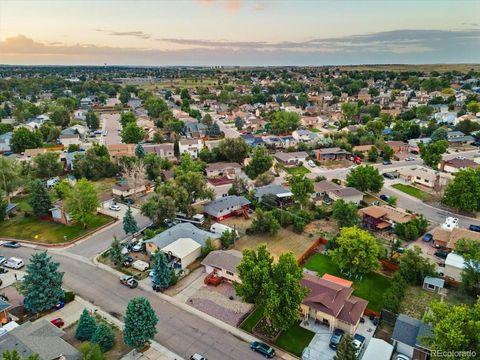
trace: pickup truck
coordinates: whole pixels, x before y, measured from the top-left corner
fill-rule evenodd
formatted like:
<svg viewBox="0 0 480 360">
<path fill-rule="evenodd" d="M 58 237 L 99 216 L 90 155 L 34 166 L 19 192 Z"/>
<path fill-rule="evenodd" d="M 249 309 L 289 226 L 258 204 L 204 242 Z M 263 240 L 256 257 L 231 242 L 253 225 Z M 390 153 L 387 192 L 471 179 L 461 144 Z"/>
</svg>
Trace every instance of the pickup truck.
<svg viewBox="0 0 480 360">
<path fill-rule="evenodd" d="M 125 276 L 120 277 L 120 283 L 121 283 L 126 286 L 127 286 L 132 289 L 137 287 L 138 285 L 138 281 L 132 276 L 125 275 Z"/>
</svg>

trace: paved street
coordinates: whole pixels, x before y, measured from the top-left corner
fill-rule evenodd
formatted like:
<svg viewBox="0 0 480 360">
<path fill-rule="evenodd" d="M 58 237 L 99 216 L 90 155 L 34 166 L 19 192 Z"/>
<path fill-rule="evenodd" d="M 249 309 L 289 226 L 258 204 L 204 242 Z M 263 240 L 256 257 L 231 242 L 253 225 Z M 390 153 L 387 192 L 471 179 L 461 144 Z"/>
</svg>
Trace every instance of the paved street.
<svg viewBox="0 0 480 360">
<path fill-rule="evenodd" d="M 124 311 L 129 300 L 136 296 L 143 296 L 149 299 L 159 319 L 157 327 L 158 333 L 155 340 L 176 353 L 186 358 L 195 352 L 203 353 L 210 360 L 237 359 L 259 359 L 263 357 L 251 351 L 248 344 L 222 329 L 203 319 L 181 309 L 162 299 L 156 294 L 138 289 L 130 289 L 120 284 L 116 276 L 97 267 L 90 262 L 79 258 L 72 258 L 57 251 L 49 251 L 53 258 L 61 264 L 60 270 L 65 271 L 64 282 L 65 287 L 73 290 L 83 298 L 99 307 L 118 319 L 122 319 Z M 16 256 L 27 260 L 35 250 L 25 247 L 17 249 L 1 248 L 1 254 L 7 257 Z"/>
<path fill-rule="evenodd" d="M 116 144 L 120 144 L 121 140 L 119 132 L 121 125 L 119 121 L 120 117 L 120 114 L 116 113 L 114 114 L 102 114 L 101 117 L 103 120 L 103 125 L 102 130 L 107 131 L 107 135 L 103 137 L 104 145 Z"/>
</svg>

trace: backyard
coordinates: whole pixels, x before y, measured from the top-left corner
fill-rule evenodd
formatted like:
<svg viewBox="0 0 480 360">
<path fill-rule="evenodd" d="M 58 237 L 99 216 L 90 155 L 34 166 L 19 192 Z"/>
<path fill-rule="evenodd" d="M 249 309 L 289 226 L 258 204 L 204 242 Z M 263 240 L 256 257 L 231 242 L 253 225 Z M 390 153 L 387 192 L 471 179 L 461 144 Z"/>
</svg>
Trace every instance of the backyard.
<svg viewBox="0 0 480 360">
<path fill-rule="evenodd" d="M 300 166 L 298 166 L 287 168 L 285 169 L 288 174 L 293 175 L 305 175 L 311 172 L 301 164 Z"/>
<path fill-rule="evenodd" d="M 383 295 L 390 285 L 390 279 L 373 271 L 363 277 L 361 280 L 353 280 L 354 295 L 364 299 L 368 300 L 368 308 L 375 311 L 381 311 L 383 307 Z M 319 276 L 322 276 L 326 273 L 336 276 L 345 278 L 345 275 L 341 272 L 339 267 L 335 264 L 329 256 L 317 253 L 310 257 L 303 266 L 309 270 L 317 272 Z"/>
<path fill-rule="evenodd" d="M 410 185 L 400 184 L 393 184 L 392 187 L 416 198 L 423 201 L 428 201 L 433 199 L 432 195 L 420 189 Z"/>
</svg>

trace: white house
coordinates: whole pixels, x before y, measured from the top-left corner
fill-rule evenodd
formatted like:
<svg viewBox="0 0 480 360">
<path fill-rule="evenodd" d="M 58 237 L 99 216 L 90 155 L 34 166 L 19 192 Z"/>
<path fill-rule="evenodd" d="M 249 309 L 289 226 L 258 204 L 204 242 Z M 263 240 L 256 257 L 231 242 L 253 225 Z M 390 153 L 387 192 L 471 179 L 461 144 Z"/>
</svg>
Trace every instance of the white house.
<svg viewBox="0 0 480 360">
<path fill-rule="evenodd" d="M 465 262 L 464 258 L 460 255 L 453 253 L 449 253 L 445 261 L 444 275 L 447 280 L 458 282 L 462 282 L 461 274 L 465 266 Z"/>
<path fill-rule="evenodd" d="M 197 158 L 200 151 L 202 150 L 203 146 L 202 140 L 198 139 L 185 139 L 179 141 L 179 150 L 180 154 L 188 153 L 191 157 L 195 159 Z"/>
</svg>

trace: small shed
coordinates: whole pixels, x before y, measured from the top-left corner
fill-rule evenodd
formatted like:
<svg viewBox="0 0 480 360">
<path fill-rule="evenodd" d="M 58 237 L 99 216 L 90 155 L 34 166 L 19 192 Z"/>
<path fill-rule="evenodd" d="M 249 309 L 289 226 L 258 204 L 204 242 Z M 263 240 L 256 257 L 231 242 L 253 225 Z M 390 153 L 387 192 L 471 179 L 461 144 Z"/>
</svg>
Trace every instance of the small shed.
<svg viewBox="0 0 480 360">
<path fill-rule="evenodd" d="M 190 238 L 180 238 L 175 241 L 161 249 L 169 258 L 175 258 L 173 260 L 178 263 L 176 260 L 180 262 L 182 270 L 184 269 L 189 265 L 194 262 L 197 258 L 201 256 L 201 245 L 197 242 Z"/>
<path fill-rule="evenodd" d="M 427 276 L 424 278 L 423 287 L 424 289 L 436 292 L 439 292 L 444 288 L 445 280 L 441 278 Z"/>
</svg>

